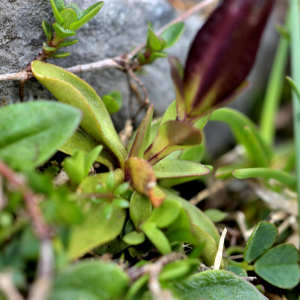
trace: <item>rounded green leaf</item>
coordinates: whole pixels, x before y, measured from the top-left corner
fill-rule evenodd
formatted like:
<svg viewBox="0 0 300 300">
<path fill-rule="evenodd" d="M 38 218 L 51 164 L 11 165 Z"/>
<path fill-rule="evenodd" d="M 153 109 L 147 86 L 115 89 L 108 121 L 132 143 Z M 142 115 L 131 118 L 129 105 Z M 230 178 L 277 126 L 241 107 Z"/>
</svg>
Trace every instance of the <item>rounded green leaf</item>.
<svg viewBox="0 0 300 300">
<path fill-rule="evenodd" d="M 117 103 L 114 98 L 109 95 L 106 95 L 102 97 L 103 102 L 105 105 L 107 109 L 110 114 L 116 113 L 119 109 L 119 107 Z"/>
<path fill-rule="evenodd" d="M 70 52 L 57 51 L 53 53 L 49 56 L 51 57 L 56 58 L 62 58 L 66 57 L 70 55 Z"/>
<path fill-rule="evenodd" d="M 74 265 L 66 269 L 56 277 L 53 286 L 53 291 L 49 299 L 50 300 L 84 300 L 103 300 L 120 299 L 128 289 L 129 285 L 129 276 L 116 265 L 112 263 L 105 262 L 98 260 L 89 260 L 87 261 L 81 261 Z"/>
<path fill-rule="evenodd" d="M 70 25 L 73 23 L 77 21 L 77 15 L 75 11 L 71 8 L 66 8 L 60 12 L 61 17 L 64 19 L 63 23 L 61 24 L 64 29 L 69 29 Z"/>
<path fill-rule="evenodd" d="M 64 1 L 62 0 L 50 0 L 51 5 L 52 9 L 55 19 L 55 20 L 58 24 L 62 24 L 63 23 L 63 19 L 61 15 L 60 14 L 64 7 Z"/>
<path fill-rule="evenodd" d="M 243 269 L 237 266 L 231 265 L 227 267 L 226 270 L 234 273 L 239 276 L 247 277 L 245 276 L 247 276 L 247 272 Z"/>
<path fill-rule="evenodd" d="M 129 210 L 130 214 L 130 217 L 136 229 L 138 229 L 140 225 L 144 222 L 150 217 L 152 210 L 152 206 L 150 200 L 145 196 L 136 191 L 132 194 L 132 196 L 130 202 L 130 206 Z"/>
<path fill-rule="evenodd" d="M 63 47 L 70 46 L 76 44 L 78 41 L 78 39 L 70 39 L 66 40 L 60 43 L 59 44 L 57 48 L 58 49 L 62 48 Z"/>
<path fill-rule="evenodd" d="M 144 233 L 140 232 L 133 231 L 133 232 L 127 234 L 123 237 L 123 241 L 129 245 L 137 245 L 141 244 L 145 241 L 145 237 Z"/>
<path fill-rule="evenodd" d="M 255 272 L 265 280 L 273 285 L 281 288 L 288 289 L 295 287 L 299 282 L 300 276 L 300 272 L 298 263 L 299 259 L 299 255 L 297 249 L 293 245 L 289 244 L 284 244 L 275 247 L 267 251 L 261 258 L 257 260 L 254 266 L 255 268 Z"/>
<path fill-rule="evenodd" d="M 174 288 L 173 289 L 175 293 L 180 300 L 242 300 L 267 300 L 267 298 L 263 296 L 255 286 L 238 276 L 230 272 L 218 270 L 212 270 L 199 273 L 190 277 L 189 279 L 181 283 L 174 284 Z"/>
<path fill-rule="evenodd" d="M 34 102 L 17 104 L 6 106 L 0 109 L 0 126 L 1 130 L 0 149 L 0 159 L 9 164 L 12 168 L 17 170 L 32 169 L 40 165 L 49 159 L 57 150 L 61 146 L 68 140 L 79 124 L 81 116 L 80 111 L 70 106 L 56 102 L 50 101 L 36 101 Z"/>
<path fill-rule="evenodd" d="M 244 260 L 249 263 L 253 261 L 259 257 L 274 244 L 277 238 L 278 234 L 278 232 L 276 226 L 270 223 L 263 221 L 258 223 L 247 242 L 247 243 L 244 254 Z"/>
</svg>

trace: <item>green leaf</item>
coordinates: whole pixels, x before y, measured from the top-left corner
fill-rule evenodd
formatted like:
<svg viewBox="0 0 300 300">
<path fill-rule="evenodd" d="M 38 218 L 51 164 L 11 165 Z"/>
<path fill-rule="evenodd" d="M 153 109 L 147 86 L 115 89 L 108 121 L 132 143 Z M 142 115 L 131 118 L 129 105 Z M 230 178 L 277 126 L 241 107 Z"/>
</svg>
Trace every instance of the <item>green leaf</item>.
<svg viewBox="0 0 300 300">
<path fill-rule="evenodd" d="M 109 211 L 110 217 L 108 218 L 104 217 L 105 212 L 107 213 L 106 203 L 101 204 L 92 204 L 90 208 L 85 213 L 85 219 L 80 225 L 76 226 L 72 232 L 71 237 L 69 252 L 69 257 L 73 260 L 78 258 L 82 256 L 95 248 L 100 246 L 116 238 L 122 231 L 125 220 L 126 214 L 124 210 L 110 205 Z"/>
<path fill-rule="evenodd" d="M 204 212 L 207 217 L 209 217 L 209 218 L 212 222 L 217 223 L 222 221 L 227 217 L 228 213 L 221 211 L 217 209 L 209 209 Z"/>
<path fill-rule="evenodd" d="M 63 47 L 70 46 L 76 44 L 78 41 L 78 39 L 70 39 L 66 40 L 60 43 L 59 44 L 57 48 L 58 49 L 62 48 Z"/>
<path fill-rule="evenodd" d="M 32 64 L 32 70 L 35 76 L 59 101 L 67 103 L 79 108 L 83 111 L 84 115 L 81 124 L 81 128 L 94 140 L 112 152 L 121 167 L 124 167 L 124 162 L 127 155 L 126 151 L 120 140 L 109 115 L 101 99 L 92 88 L 85 82 L 73 74 L 59 67 L 41 62 L 35 61 Z"/>
<path fill-rule="evenodd" d="M 188 149 L 192 148 L 198 145 L 202 142 L 202 135 L 200 131 L 191 125 L 189 124 L 178 121 L 168 121 L 160 126 L 157 137 L 155 139 L 145 152 L 144 159 L 148 161 L 153 165 L 171 153 L 177 150 L 181 150 Z"/>
<path fill-rule="evenodd" d="M 60 39 L 61 40 L 68 37 L 76 35 L 76 32 L 74 31 L 68 30 L 70 29 L 65 29 L 57 23 L 53 23 L 52 25 L 56 33 L 56 37 Z"/>
<path fill-rule="evenodd" d="M 166 29 L 164 30 L 160 36 L 165 42 L 165 44 L 164 48 L 167 48 L 173 46 L 179 39 L 182 35 L 185 29 L 185 25 L 183 22 L 179 22 L 170 26 Z"/>
<path fill-rule="evenodd" d="M 131 185 L 127 182 L 125 182 L 121 184 L 114 190 L 114 195 L 119 196 L 123 195 L 129 188 L 130 186 Z"/>
<path fill-rule="evenodd" d="M 181 208 L 177 217 L 169 226 L 166 235 L 170 243 L 186 243 L 190 244 L 197 245 L 197 239 L 195 235 L 195 233 L 193 229 L 193 225 L 187 212 L 185 209 Z"/>
<path fill-rule="evenodd" d="M 190 277 L 188 280 L 174 284 L 172 289 L 179 300 L 215 300 L 219 299 L 226 300 L 236 300 L 240 299 L 247 300 L 267 300 L 258 290 L 255 286 L 238 276 L 230 272 L 218 270 L 212 270 L 199 273 Z"/>
<path fill-rule="evenodd" d="M 132 194 L 132 196 L 130 202 L 130 207 L 129 211 L 130 213 L 130 217 L 136 229 L 139 229 L 139 226 L 143 223 L 150 217 L 152 210 L 152 206 L 150 200 L 145 196 L 136 191 Z"/>
<path fill-rule="evenodd" d="M 138 232 L 134 231 L 132 232 L 127 234 L 123 237 L 123 241 L 129 245 L 137 245 L 142 244 L 145 240 L 145 236 L 142 232 Z"/>
<path fill-rule="evenodd" d="M 121 298 L 127 290 L 129 286 L 129 277 L 120 267 L 110 262 L 105 262 L 98 260 L 85 260 L 79 262 L 72 266 L 66 269 L 56 277 L 53 287 L 53 290 L 49 300 L 84 300 L 108 300 Z"/>
<path fill-rule="evenodd" d="M 286 78 L 291 88 L 295 93 L 295 94 L 297 97 L 300 102 L 300 92 L 298 86 L 296 84 L 293 80 L 293 79 L 287 76 Z"/>
<path fill-rule="evenodd" d="M 163 49 L 165 44 L 165 42 L 156 36 L 155 32 L 154 32 L 152 24 L 149 21 L 148 25 L 147 42 L 147 49 L 154 51 L 159 51 Z"/>
<path fill-rule="evenodd" d="M 70 52 L 57 51 L 53 53 L 49 56 L 51 57 L 56 58 L 62 58 L 66 57 L 70 55 Z"/>
<path fill-rule="evenodd" d="M 251 163 L 248 162 L 243 160 L 236 163 L 234 163 L 220 167 L 216 170 L 215 174 L 215 178 L 218 179 L 225 179 L 232 178 L 233 174 L 234 171 L 238 169 L 251 167 Z"/>
<path fill-rule="evenodd" d="M 82 27 L 85 24 L 95 17 L 101 9 L 104 3 L 105 2 L 101 1 L 91 6 L 82 12 L 80 16 L 78 16 L 78 21 L 70 25 L 70 30 L 74 30 L 75 31 Z"/>
<path fill-rule="evenodd" d="M 276 226 L 270 223 L 263 221 L 258 223 L 248 240 L 247 243 L 244 253 L 244 260 L 248 263 L 249 263 L 255 260 L 260 256 L 274 244 L 278 236 L 278 232 Z"/>
<path fill-rule="evenodd" d="M 61 25 L 63 22 L 64 21 L 60 13 L 64 8 L 64 4 L 63 0 L 50 0 L 51 5 L 52 9 L 55 19 L 56 22 Z"/>
<path fill-rule="evenodd" d="M 239 276 L 247 277 L 248 276 L 246 271 L 243 269 L 237 266 L 231 265 L 227 267 L 226 270 L 231 272 Z"/>
<path fill-rule="evenodd" d="M 293 190 L 296 190 L 297 186 L 297 181 L 296 177 L 293 176 L 286 172 L 269 168 L 247 168 L 245 169 L 240 169 L 233 172 L 233 176 L 239 179 L 256 178 L 274 179 L 280 182 L 288 187 Z"/>
<path fill-rule="evenodd" d="M 36 102 L 16 104 L 7 106 L 0 109 L 0 159 L 7 163 L 14 169 L 19 170 L 32 169 L 42 164 L 50 158 L 57 150 L 72 134 L 76 129 L 79 124 L 81 115 L 79 111 L 70 106 L 52 101 L 34 101 Z"/>
<path fill-rule="evenodd" d="M 84 132 L 80 129 L 75 132 L 67 142 L 59 148 L 60 151 L 69 155 L 73 155 L 74 151 L 76 150 L 80 150 L 85 152 L 86 154 L 93 150 L 94 148 L 98 146 L 98 144 L 90 137 Z M 95 160 L 106 166 L 110 169 L 114 169 L 114 165 L 116 164 L 112 157 L 104 150 L 102 150 Z"/>
<path fill-rule="evenodd" d="M 145 116 L 142 121 L 138 129 L 135 137 L 128 157 L 132 157 L 143 158 L 145 150 L 149 142 L 150 134 L 150 129 L 151 123 L 153 116 L 153 112 L 154 106 L 152 105 L 154 104 L 150 105 Z"/>
<path fill-rule="evenodd" d="M 72 157 L 67 157 L 64 161 L 64 168 L 73 184 L 77 185 L 88 175 L 86 174 L 85 173 L 85 163 L 84 165 L 85 156 L 84 152 L 79 150 L 80 151 L 76 151 Z"/>
<path fill-rule="evenodd" d="M 208 168 L 200 164 L 189 161 L 180 160 L 174 159 L 164 159 L 166 160 L 162 160 L 153 166 L 153 168 L 155 175 L 157 179 L 171 178 L 188 177 L 195 177 L 207 175 L 210 172 Z"/>
<path fill-rule="evenodd" d="M 182 207 L 180 203 L 176 201 L 172 200 L 166 200 L 158 207 L 154 208 L 150 217 L 147 221 L 148 222 L 153 222 L 156 224 L 157 228 L 164 228 L 168 227 L 171 223 L 173 223 L 178 216 Z"/>
<path fill-rule="evenodd" d="M 255 161 L 256 155 L 252 150 L 250 142 L 247 137 L 244 133 L 244 127 L 247 126 L 249 127 L 255 136 L 260 145 L 260 147 L 264 152 L 266 157 L 270 160 L 272 156 L 272 149 L 265 143 L 260 134 L 256 125 L 247 117 L 241 113 L 233 109 L 227 108 L 223 108 L 217 110 L 212 113 L 210 120 L 213 121 L 219 121 L 225 123 L 229 126 L 235 137 L 238 143 L 243 145 L 247 151 L 248 155 L 252 161 Z"/>
<path fill-rule="evenodd" d="M 69 29 L 70 25 L 75 22 L 77 21 L 77 15 L 75 11 L 71 8 L 66 8 L 60 12 L 61 17 L 64 19 L 64 23 L 60 25 L 65 29 Z"/>
<path fill-rule="evenodd" d="M 184 199 L 176 195 L 167 189 L 161 188 L 162 190 L 166 195 L 166 199 L 169 199 L 179 201 L 187 212 L 191 220 L 191 222 L 203 229 L 218 243 L 220 238 L 218 231 L 215 226 L 207 216 L 198 208 Z"/>
<path fill-rule="evenodd" d="M 202 258 L 205 265 L 209 267 L 213 266 L 214 264 L 215 258 L 217 254 L 218 250 L 218 245 L 212 237 L 204 230 L 198 226 L 194 224 L 193 223 L 193 228 L 195 232 L 197 239 L 199 243 L 204 242 L 205 244 L 200 257 Z M 222 261 L 221 266 L 221 268 L 224 268 L 224 264 Z"/>
<path fill-rule="evenodd" d="M 120 92 L 116 91 L 114 91 L 102 97 L 104 103 L 109 113 L 111 114 L 115 113 L 120 110 L 123 105 L 123 100 L 122 95 Z"/>
<path fill-rule="evenodd" d="M 160 58 L 164 58 L 168 56 L 168 53 L 164 52 L 152 52 L 150 56 L 148 61 L 151 62 L 153 62 L 155 59 Z"/>
<path fill-rule="evenodd" d="M 80 17 L 81 13 L 81 12 L 77 4 L 72 3 L 67 5 L 66 4 L 65 8 L 70 8 L 74 10 L 77 16 L 78 17 Z"/>
<path fill-rule="evenodd" d="M 85 156 L 85 160 L 84 164 L 85 168 L 85 177 L 88 174 L 91 167 L 95 161 L 98 156 L 99 156 L 101 151 L 102 151 L 103 147 L 102 145 L 99 145 L 92 150 Z"/>
<path fill-rule="evenodd" d="M 48 22 L 44 21 L 43 20 L 42 25 L 43 29 L 45 34 L 47 38 L 47 41 L 48 43 L 52 41 L 53 37 L 53 31 L 50 24 Z"/>
<path fill-rule="evenodd" d="M 281 36 L 283 38 L 288 41 L 290 41 L 290 37 L 291 38 L 289 30 L 284 26 L 278 23 L 274 25 L 274 26 L 276 30 Z"/>
<path fill-rule="evenodd" d="M 58 50 L 54 47 L 50 47 L 47 43 L 48 42 L 44 42 L 43 44 L 43 48 L 45 51 L 52 52 Z"/>
<path fill-rule="evenodd" d="M 153 244 L 161 254 L 165 255 L 171 252 L 172 251 L 171 246 L 168 240 L 162 231 L 157 228 L 155 223 L 153 222 L 144 222 L 140 227 L 147 237 Z"/>
<path fill-rule="evenodd" d="M 197 269 L 199 265 L 199 260 L 197 259 L 193 259 L 190 258 L 186 259 L 172 262 L 166 265 L 159 276 L 160 281 L 165 280 L 163 281 L 172 280 L 179 280 L 187 278 L 187 276 L 192 275 Z"/>
<path fill-rule="evenodd" d="M 128 201 L 124 199 L 117 198 L 113 200 L 113 205 L 117 207 L 125 209 L 130 207 L 128 206 L 130 205 Z"/>
<path fill-rule="evenodd" d="M 271 284 L 281 288 L 288 289 L 295 287 L 299 282 L 300 274 L 298 262 L 299 258 L 297 249 L 291 244 L 284 244 L 275 247 L 269 250 L 260 258 L 256 262 L 254 266 L 255 268 L 255 272 L 264 279 Z"/>
</svg>

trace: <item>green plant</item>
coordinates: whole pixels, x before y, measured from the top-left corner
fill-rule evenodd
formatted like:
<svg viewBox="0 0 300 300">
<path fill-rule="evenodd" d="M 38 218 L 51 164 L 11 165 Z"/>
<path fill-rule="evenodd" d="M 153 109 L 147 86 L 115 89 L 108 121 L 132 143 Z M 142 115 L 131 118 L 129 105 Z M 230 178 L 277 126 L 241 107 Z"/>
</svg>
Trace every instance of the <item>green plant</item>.
<svg viewBox="0 0 300 300">
<path fill-rule="evenodd" d="M 232 165 L 217 171 L 217 178 L 228 178 L 232 174 L 238 178 L 260 177 L 278 180 L 294 191 L 297 186 L 297 179 L 283 171 L 271 169 L 275 155 L 272 147 L 273 135 L 266 128 L 262 135 L 251 120 L 232 109 L 217 109 L 231 100 L 246 87 L 245 80 L 253 65 L 262 33 L 273 5 L 274 0 L 228 0 L 223 2 L 199 31 L 192 44 L 184 68 L 176 57 L 169 56 L 176 97 L 161 119 L 153 120 L 153 104 L 149 105 L 144 118 L 126 147 L 122 144 L 108 113 L 115 113 L 122 105 L 122 96 L 117 92 L 112 92 L 101 99 L 90 85 L 66 70 L 41 61 L 51 57 L 62 57 L 67 55 L 56 52 L 60 47 L 76 43 L 65 40 L 98 13 L 104 3 L 100 2 L 81 13 L 75 4 L 64 6 L 63 0 L 50 0 L 56 21 L 53 25 L 55 33 L 45 21 L 43 27 L 48 40 L 44 47 L 44 51 L 30 66 L 33 76 L 53 94 L 60 103 L 41 100 L 30 103 L 10 105 L 0 109 L 0 159 L 0 180 L 4 179 L 5 202 L 0 217 L 0 242 L 3 248 L 0 253 L 0 271 L 12 274 L 11 283 L 31 300 L 40 295 L 50 300 L 66 299 L 129 299 L 241 299 L 266 299 L 258 289 L 247 281 L 249 271 L 253 271 L 263 280 L 278 288 L 293 289 L 299 282 L 298 250 L 290 244 L 274 245 L 278 236 L 277 227 L 267 222 L 258 222 L 243 251 L 243 262 L 235 261 L 229 257 L 237 249 L 227 248 L 227 256 L 222 259 L 224 240 L 210 219 L 223 220 L 229 214 L 211 210 L 205 213 L 175 193 L 172 187 L 176 184 L 206 177 L 214 168 L 200 163 L 205 152 L 202 131 L 210 119 L 229 124 L 239 143 L 245 147 L 247 153 L 239 163 L 250 168 L 246 170 Z M 168 56 L 163 50 L 176 43 L 185 27 L 181 22 L 173 25 L 157 36 L 149 23 L 146 46 L 133 57 L 128 72 L 132 72 L 160 57 Z M 273 79 L 279 80 L 283 68 L 286 44 L 280 47 Z M 65 155 L 62 166 L 51 157 L 58 150 Z M 9 292 L 0 281 L 0 300 L 7 298 Z M 94 172 L 95 161 L 104 168 Z M 33 232 L 29 225 L 32 218 Z M 37 270 L 34 275 L 31 265 Z M 53 289 L 48 288 L 53 280 Z M 29 289 L 27 284 L 34 281 Z"/>
</svg>

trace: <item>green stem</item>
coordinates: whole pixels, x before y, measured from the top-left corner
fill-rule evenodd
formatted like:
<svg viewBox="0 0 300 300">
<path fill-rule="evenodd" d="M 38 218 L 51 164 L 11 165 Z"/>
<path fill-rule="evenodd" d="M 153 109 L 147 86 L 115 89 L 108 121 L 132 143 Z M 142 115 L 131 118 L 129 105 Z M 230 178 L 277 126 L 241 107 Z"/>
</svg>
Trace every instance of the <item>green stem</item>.
<svg viewBox="0 0 300 300">
<path fill-rule="evenodd" d="M 288 187 L 293 190 L 296 190 L 297 184 L 297 178 L 296 178 L 288 173 L 280 170 L 278 170 L 267 168 L 248 168 L 244 169 L 240 169 L 233 172 L 233 176 L 239 179 L 257 178 L 274 179 L 282 183 Z"/>
<path fill-rule="evenodd" d="M 282 92 L 284 81 L 284 75 L 287 59 L 288 48 L 289 42 L 286 37 L 281 37 L 278 45 L 272 69 L 268 84 L 262 112 L 260 124 L 261 124 L 261 135 L 265 141 L 269 146 L 272 146 L 274 142 L 275 130 L 275 117 L 278 107 L 279 102 Z M 289 24 L 289 16 L 287 16 L 286 23 L 285 21 L 287 27 Z"/>
<path fill-rule="evenodd" d="M 298 88 L 300 87 L 300 31 L 299 14 L 300 16 L 299 1 L 297 0 L 290 0 L 291 24 L 290 30 L 291 32 L 291 66 L 292 76 L 294 81 Z M 297 181 L 298 201 L 298 205 L 299 217 L 300 215 L 300 104 L 297 98 L 297 94 L 293 91 L 292 95 L 293 105 L 294 132 L 294 136 L 296 149 L 296 163 Z M 299 235 L 300 233 L 300 217 L 299 219 Z"/>
</svg>

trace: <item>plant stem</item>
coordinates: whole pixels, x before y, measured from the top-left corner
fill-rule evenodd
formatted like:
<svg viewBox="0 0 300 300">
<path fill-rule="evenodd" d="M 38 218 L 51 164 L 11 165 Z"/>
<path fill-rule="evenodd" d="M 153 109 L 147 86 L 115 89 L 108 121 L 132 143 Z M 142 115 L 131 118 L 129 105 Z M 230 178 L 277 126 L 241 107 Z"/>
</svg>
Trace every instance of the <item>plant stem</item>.
<svg viewBox="0 0 300 300">
<path fill-rule="evenodd" d="M 290 30 L 291 34 L 291 66 L 292 76 L 294 81 L 298 88 L 300 87 L 300 29 L 299 14 L 300 16 L 299 1 L 297 0 L 290 0 L 291 22 Z M 292 95 L 293 105 L 294 136 L 296 149 L 296 163 L 297 181 L 298 203 L 298 212 L 300 216 L 300 108 L 300 104 L 297 97 L 297 94 L 293 91 Z M 298 222 L 299 230 L 300 235 L 300 217 Z M 300 243 L 300 237 L 299 240 Z"/>
<path fill-rule="evenodd" d="M 287 57 L 288 49 L 289 42 L 286 37 L 281 37 L 278 45 L 272 69 L 268 84 L 262 112 L 260 124 L 261 124 L 261 135 L 265 141 L 269 146 L 272 146 L 274 142 L 275 130 L 275 118 L 278 107 L 279 102 L 282 92 L 284 80 L 284 74 L 287 61 Z M 289 24 L 289 15 L 288 13 L 285 24 L 288 28 Z"/>
</svg>

